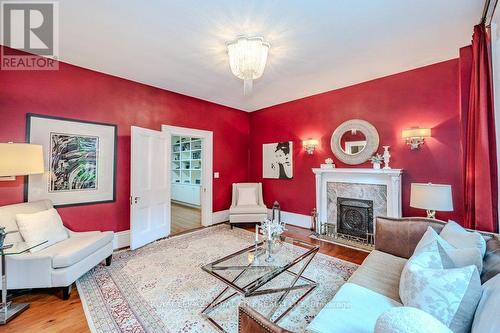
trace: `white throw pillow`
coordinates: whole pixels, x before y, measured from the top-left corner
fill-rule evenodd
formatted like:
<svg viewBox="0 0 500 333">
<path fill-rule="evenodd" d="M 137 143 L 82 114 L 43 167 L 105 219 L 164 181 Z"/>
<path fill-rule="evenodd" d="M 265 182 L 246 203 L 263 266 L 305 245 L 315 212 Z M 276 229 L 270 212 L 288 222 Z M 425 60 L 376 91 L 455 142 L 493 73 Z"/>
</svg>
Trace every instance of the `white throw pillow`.
<svg viewBox="0 0 500 333">
<path fill-rule="evenodd" d="M 469 332 L 471 327 L 474 314 L 482 293 L 480 277 L 476 266 L 472 265 L 460 268 L 444 269 L 424 268 L 428 262 L 428 252 L 420 252 L 413 255 L 404 266 L 400 281 L 400 297 L 404 305 L 418 308 L 434 316 L 456 333 L 462 333 Z"/>
<path fill-rule="evenodd" d="M 36 244 L 42 241 L 48 241 L 41 245 L 37 246 L 29 251 L 33 253 L 41 250 L 45 248 L 68 238 L 68 234 L 56 209 L 52 208 L 51 209 L 31 214 L 16 214 L 16 220 L 21 236 L 28 245 L 32 244 Z"/>
<path fill-rule="evenodd" d="M 471 333 L 497 333 L 500 329 L 500 317 L 499 313 L 500 305 L 500 274 L 497 275 L 484 283 L 482 287 L 483 291 L 482 296 L 476 310 L 472 326 Z"/>
<path fill-rule="evenodd" d="M 419 309 L 411 307 L 395 307 L 390 309 L 379 316 L 376 322 L 374 333 L 430 333 L 428 332 L 437 333 L 454 333 L 440 321 L 431 315 Z"/>
<path fill-rule="evenodd" d="M 238 198 L 237 205 L 257 205 L 256 189 L 253 187 L 239 187 L 238 190 Z"/>
<path fill-rule="evenodd" d="M 427 231 L 417 245 L 414 253 L 426 253 L 421 255 L 418 264 L 423 268 L 457 268 L 471 265 L 475 265 L 480 273 L 482 271 L 483 263 L 481 252 L 476 248 L 465 248 L 457 249 L 437 234 L 432 227 L 428 227 Z"/>
<path fill-rule="evenodd" d="M 476 248 L 480 250 L 482 257 L 483 257 L 486 251 L 486 242 L 482 235 L 477 232 L 468 231 L 461 226 L 457 223 L 453 221 L 449 220 L 441 231 L 440 236 L 450 244 L 456 248 Z"/>
</svg>

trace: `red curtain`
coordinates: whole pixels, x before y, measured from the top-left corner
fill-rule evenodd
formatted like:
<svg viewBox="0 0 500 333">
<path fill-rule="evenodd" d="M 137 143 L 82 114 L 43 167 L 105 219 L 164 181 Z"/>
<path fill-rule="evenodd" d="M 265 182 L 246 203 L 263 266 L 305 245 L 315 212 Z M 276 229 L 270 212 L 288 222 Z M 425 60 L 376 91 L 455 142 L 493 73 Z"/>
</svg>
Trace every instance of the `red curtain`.
<svg viewBox="0 0 500 333">
<path fill-rule="evenodd" d="M 494 114 L 491 57 L 489 32 L 483 23 L 474 27 L 474 31 L 472 43 L 472 65 L 469 107 L 466 119 L 465 148 L 465 207 L 466 211 L 465 226 L 469 228 L 494 232 L 498 231 L 498 191 L 496 146 Z"/>
</svg>

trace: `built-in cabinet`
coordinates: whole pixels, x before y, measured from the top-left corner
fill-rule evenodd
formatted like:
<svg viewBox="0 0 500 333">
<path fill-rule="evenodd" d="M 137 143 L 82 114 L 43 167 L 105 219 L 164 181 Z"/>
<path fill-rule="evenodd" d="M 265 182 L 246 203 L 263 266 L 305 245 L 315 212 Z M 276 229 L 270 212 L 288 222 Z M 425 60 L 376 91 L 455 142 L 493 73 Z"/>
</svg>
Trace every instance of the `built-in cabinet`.
<svg viewBox="0 0 500 333">
<path fill-rule="evenodd" d="M 172 200 L 187 203 L 187 204 L 199 206 L 200 204 L 201 179 L 202 175 L 202 150 L 201 139 L 179 136 L 172 136 L 172 152 L 171 156 L 172 184 Z"/>
</svg>

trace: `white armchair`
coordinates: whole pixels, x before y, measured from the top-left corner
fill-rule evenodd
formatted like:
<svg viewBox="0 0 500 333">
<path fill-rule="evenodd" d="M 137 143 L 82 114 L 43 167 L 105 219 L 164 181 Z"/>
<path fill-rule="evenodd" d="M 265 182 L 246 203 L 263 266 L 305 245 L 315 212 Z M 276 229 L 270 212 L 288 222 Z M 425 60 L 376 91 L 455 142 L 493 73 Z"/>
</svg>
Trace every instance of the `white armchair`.
<svg viewBox="0 0 500 333">
<path fill-rule="evenodd" d="M 267 218 L 267 208 L 263 202 L 262 187 L 262 183 L 234 183 L 232 190 L 232 204 L 230 208 L 230 223 L 232 229 L 233 224 L 248 223 L 259 223 Z"/>
<path fill-rule="evenodd" d="M 98 231 L 84 232 L 75 232 L 68 230 L 69 238 L 34 253 L 27 253 L 19 255 L 7 256 L 6 263 L 7 289 L 20 289 L 43 288 L 63 287 L 63 299 L 69 298 L 72 284 L 80 277 L 105 259 L 107 265 L 111 264 L 111 260 L 113 249 L 112 241 L 114 236 L 113 232 L 102 232 Z M 52 202 L 48 200 L 42 200 L 33 202 L 10 205 L 0 207 L 0 226 L 4 226 L 9 233 L 4 244 L 14 243 L 23 241 L 16 222 L 16 214 L 32 214 L 52 208 Z"/>
</svg>

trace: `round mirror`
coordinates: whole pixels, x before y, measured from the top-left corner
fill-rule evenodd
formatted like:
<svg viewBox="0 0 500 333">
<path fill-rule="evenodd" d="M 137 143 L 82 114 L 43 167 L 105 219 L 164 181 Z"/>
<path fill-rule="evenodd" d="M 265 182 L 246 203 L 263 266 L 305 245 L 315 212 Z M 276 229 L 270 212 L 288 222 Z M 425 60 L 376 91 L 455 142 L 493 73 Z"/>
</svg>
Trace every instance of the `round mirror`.
<svg viewBox="0 0 500 333">
<path fill-rule="evenodd" d="M 366 137 L 362 131 L 358 129 L 352 129 L 345 132 L 340 138 L 340 147 L 346 154 L 351 155 L 355 155 L 361 153 L 365 149 L 366 145 Z"/>
<path fill-rule="evenodd" d="M 341 161 L 347 164 L 354 165 L 364 163 L 377 151 L 379 144 L 379 138 L 378 133 L 374 126 L 364 120 L 354 119 L 343 123 L 333 132 L 331 139 L 331 148 L 336 157 Z"/>
</svg>

